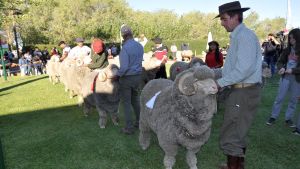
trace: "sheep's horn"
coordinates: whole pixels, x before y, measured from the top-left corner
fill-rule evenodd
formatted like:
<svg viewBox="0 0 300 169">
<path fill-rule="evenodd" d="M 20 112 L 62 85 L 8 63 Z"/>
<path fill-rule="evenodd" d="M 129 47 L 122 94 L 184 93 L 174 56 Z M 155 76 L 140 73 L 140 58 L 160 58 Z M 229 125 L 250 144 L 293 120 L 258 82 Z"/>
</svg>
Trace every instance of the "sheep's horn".
<svg viewBox="0 0 300 169">
<path fill-rule="evenodd" d="M 188 79 L 192 77 L 193 77 L 193 72 L 186 72 L 183 74 L 181 74 L 180 78 L 179 76 L 178 85 L 179 91 L 185 95 L 191 95 L 195 94 L 195 89 L 193 85 L 194 84 L 192 84 L 187 81 L 189 81 Z"/>
<path fill-rule="evenodd" d="M 98 80 L 102 82 L 106 81 L 107 77 L 106 73 L 103 71 L 101 72 L 99 72 L 98 79 Z"/>
</svg>

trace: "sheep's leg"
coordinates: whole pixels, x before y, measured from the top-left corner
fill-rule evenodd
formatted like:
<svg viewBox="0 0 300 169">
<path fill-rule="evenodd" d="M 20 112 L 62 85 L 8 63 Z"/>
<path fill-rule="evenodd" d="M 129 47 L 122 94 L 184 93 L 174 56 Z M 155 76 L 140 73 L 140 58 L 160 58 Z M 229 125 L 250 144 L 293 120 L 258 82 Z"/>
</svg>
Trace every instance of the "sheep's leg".
<svg viewBox="0 0 300 169">
<path fill-rule="evenodd" d="M 117 113 L 111 113 L 111 118 L 114 125 L 117 126 L 119 125 L 119 118 Z"/>
<path fill-rule="evenodd" d="M 83 98 L 84 97 L 80 94 L 79 96 L 78 94 L 78 106 L 81 107 L 84 101 Z"/>
<path fill-rule="evenodd" d="M 140 119 L 139 126 L 139 131 L 140 129 L 139 138 L 139 142 L 143 150 L 145 150 L 149 147 L 150 143 L 150 137 L 151 135 L 149 126 L 146 124 L 141 120 Z"/>
<path fill-rule="evenodd" d="M 96 106 L 97 110 L 99 114 L 99 124 L 100 128 L 105 128 L 107 121 L 107 113 L 98 106 Z"/>
<path fill-rule="evenodd" d="M 186 155 L 186 159 L 188 166 L 189 164 L 190 169 L 197 169 L 197 160 L 196 153 L 199 151 L 195 150 L 188 150 L 187 154 Z"/>
<path fill-rule="evenodd" d="M 159 139 L 159 143 L 160 147 L 164 150 L 165 154 L 164 159 L 164 165 L 166 169 L 172 169 L 172 168 L 174 165 L 176 161 L 175 157 L 177 153 L 178 146 L 177 145 L 172 143 L 168 141 L 162 140 L 158 138 Z"/>
<path fill-rule="evenodd" d="M 83 105 L 83 112 L 86 117 L 87 117 L 90 112 L 91 108 L 91 107 L 88 103 L 84 102 Z"/>
</svg>

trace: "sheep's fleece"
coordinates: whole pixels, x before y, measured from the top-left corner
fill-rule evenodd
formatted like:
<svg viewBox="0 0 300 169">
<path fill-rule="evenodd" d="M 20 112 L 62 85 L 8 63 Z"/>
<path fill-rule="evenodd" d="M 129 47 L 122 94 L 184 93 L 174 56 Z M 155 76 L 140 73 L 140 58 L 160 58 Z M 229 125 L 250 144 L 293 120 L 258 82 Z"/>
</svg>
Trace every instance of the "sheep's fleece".
<svg viewBox="0 0 300 169">
<path fill-rule="evenodd" d="M 160 147 L 164 150 L 165 154 L 164 159 L 164 165 L 167 169 L 171 169 L 174 165 L 178 147 L 180 145 L 187 149 L 186 159 L 188 164 L 191 169 L 197 169 L 197 161 L 196 154 L 200 149 L 203 144 L 207 141 L 210 135 L 211 125 L 211 120 L 216 109 L 216 99 L 217 87 L 214 81 L 214 72 L 206 66 L 198 66 L 200 67 L 191 68 L 178 74 L 174 82 L 164 79 L 158 79 L 152 80 L 146 85 L 141 94 L 140 132 L 139 141 L 143 150 L 147 149 L 150 143 L 151 130 L 157 135 Z M 157 93 L 157 96 L 152 109 L 146 106 L 147 102 L 153 98 Z"/>
</svg>

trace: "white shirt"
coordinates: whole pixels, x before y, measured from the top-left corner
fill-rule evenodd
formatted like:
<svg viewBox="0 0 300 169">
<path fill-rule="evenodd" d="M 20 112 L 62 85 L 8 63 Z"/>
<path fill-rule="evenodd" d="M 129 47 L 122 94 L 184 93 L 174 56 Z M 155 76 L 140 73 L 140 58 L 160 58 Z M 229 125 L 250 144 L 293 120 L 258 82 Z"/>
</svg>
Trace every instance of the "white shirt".
<svg viewBox="0 0 300 169">
<path fill-rule="evenodd" d="M 66 46 L 63 50 L 62 54 L 63 53 L 64 54 L 67 53 L 65 52 L 70 53 L 71 49 L 69 46 Z"/>
<path fill-rule="evenodd" d="M 89 46 L 85 46 L 79 47 L 81 46 L 77 46 L 71 49 L 69 54 L 68 57 L 70 59 L 72 59 L 76 60 L 81 58 L 82 59 L 83 59 L 84 64 L 89 64 L 91 61 L 91 48 L 87 47 Z"/>
</svg>

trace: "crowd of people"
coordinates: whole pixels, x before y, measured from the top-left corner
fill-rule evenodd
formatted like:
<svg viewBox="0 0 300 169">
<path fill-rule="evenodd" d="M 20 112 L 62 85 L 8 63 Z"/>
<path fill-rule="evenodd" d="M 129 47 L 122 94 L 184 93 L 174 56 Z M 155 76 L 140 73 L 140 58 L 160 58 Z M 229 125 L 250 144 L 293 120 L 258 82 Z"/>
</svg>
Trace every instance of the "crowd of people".
<svg viewBox="0 0 300 169">
<path fill-rule="evenodd" d="M 266 62 L 271 71 L 273 77 L 277 71 L 280 76 L 278 92 L 274 102 L 270 117 L 265 124 L 269 125 L 273 125 L 279 116 L 283 102 L 289 91 L 290 93 L 288 106 L 285 113 L 285 124 L 294 129 L 293 134 L 300 135 L 300 115 L 296 125 L 293 121 L 296 108 L 300 94 L 300 29 L 297 28 L 290 31 L 287 36 L 287 45 L 283 50 L 281 42 L 277 40 L 273 34 L 269 34 L 267 40 L 260 44 L 256 34 L 243 23 L 243 13 L 251 8 L 242 8 L 240 2 L 236 1 L 219 6 L 219 15 L 215 18 L 220 18 L 221 24 L 230 35 L 230 42 L 225 61 L 218 42 L 212 41 L 208 43 L 209 47 L 205 57 L 205 62 L 207 66 L 213 69 L 222 69 L 222 77 L 215 81 L 220 93 L 226 90 L 224 118 L 222 126 L 220 130 L 220 148 L 227 157 L 227 163 L 219 168 L 224 169 L 243 169 L 245 164 L 245 156 L 248 145 L 246 142 L 248 132 L 253 122 L 261 97 L 262 90 L 261 86 L 262 80 L 262 62 Z M 37 48 L 32 52 L 28 51 L 23 53 L 18 63 L 21 71 L 21 75 L 30 75 L 34 69 L 34 74 L 43 74 L 43 67 L 49 59 L 55 59 L 60 62 L 68 59 L 72 60 L 81 66 L 87 66 L 92 70 L 106 68 L 109 63 L 107 60 L 118 55 L 120 66 L 115 79 L 119 81 L 120 87 L 121 104 L 124 110 L 125 118 L 125 126 L 121 130 L 122 133 L 131 134 L 139 127 L 139 114 L 140 110 L 139 85 L 142 73 L 142 64 L 144 52 L 144 47 L 148 40 L 143 34 L 138 38 L 134 40 L 132 31 L 129 26 L 125 25 L 121 27 L 121 34 L 123 38 L 122 49 L 118 48 L 115 43 L 106 47 L 102 40 L 97 38 L 93 39 L 91 47 L 84 45 L 84 38 L 76 38 L 75 42 L 78 45 L 71 49 L 63 40 L 58 45 L 62 50 L 61 57 L 55 48 L 49 53 L 46 48 L 42 52 Z M 152 48 L 153 56 L 160 61 L 160 66 L 155 78 L 167 78 L 165 64 L 168 59 L 168 54 L 169 48 L 162 43 L 162 38 L 157 37 L 152 40 L 156 45 Z M 178 49 L 173 43 L 170 47 L 173 59 L 177 56 Z M 9 54 L 4 60 L 5 64 L 9 67 Z M 188 51 L 187 46 L 181 46 L 182 51 Z M 133 111 L 135 115 L 134 121 L 131 115 Z"/>
</svg>

